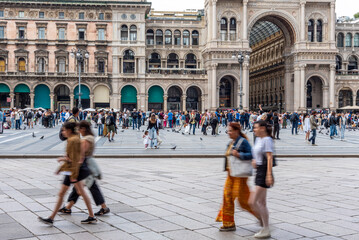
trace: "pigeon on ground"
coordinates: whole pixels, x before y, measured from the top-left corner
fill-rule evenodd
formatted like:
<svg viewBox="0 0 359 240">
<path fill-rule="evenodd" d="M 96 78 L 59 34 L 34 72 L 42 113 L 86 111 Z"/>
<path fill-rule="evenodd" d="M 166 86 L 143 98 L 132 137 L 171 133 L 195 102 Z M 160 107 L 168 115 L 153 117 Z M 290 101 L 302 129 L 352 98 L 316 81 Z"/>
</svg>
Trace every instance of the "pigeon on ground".
<svg viewBox="0 0 359 240">
<path fill-rule="evenodd" d="M 228 132 L 226 129 L 225 133 L 227 134 Z"/>
<path fill-rule="evenodd" d="M 141 131 L 144 132 L 144 130 Z"/>
<path fill-rule="evenodd" d="M 170 132 L 170 130 L 167 130 L 167 132 Z"/>
<path fill-rule="evenodd" d="M 35 138 L 36 137 L 33 131 L 32 136 L 33 137 Z"/>
<path fill-rule="evenodd" d="M 175 146 L 170 149 L 175 150 L 177 146 Z"/>
<path fill-rule="evenodd" d="M 221 131 L 218 132 L 221 133 Z"/>
<path fill-rule="evenodd" d="M 124 130 L 121 130 L 121 132 L 124 132 Z"/>
<path fill-rule="evenodd" d="M 44 139 L 44 136 L 41 136 L 40 139 Z"/>
<path fill-rule="evenodd" d="M 203 140 L 200 136 L 200 140 L 203 141 Z"/>
<path fill-rule="evenodd" d="M 182 131 L 182 135 L 186 135 L 183 133 Z"/>
<path fill-rule="evenodd" d="M 26 130 L 26 126 L 22 129 L 25 130 Z"/>
</svg>

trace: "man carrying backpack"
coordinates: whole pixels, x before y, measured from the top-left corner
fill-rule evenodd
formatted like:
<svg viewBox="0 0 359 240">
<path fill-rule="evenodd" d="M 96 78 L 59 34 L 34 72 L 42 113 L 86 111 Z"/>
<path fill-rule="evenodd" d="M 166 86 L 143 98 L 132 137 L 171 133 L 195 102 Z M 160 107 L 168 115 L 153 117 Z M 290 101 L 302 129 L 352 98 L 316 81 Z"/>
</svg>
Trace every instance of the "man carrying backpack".
<svg viewBox="0 0 359 240">
<path fill-rule="evenodd" d="M 136 109 L 133 109 L 132 114 L 131 114 L 133 121 L 133 125 L 132 125 L 133 127 L 133 131 L 135 128 L 138 129 L 138 111 L 137 113 Z"/>
<path fill-rule="evenodd" d="M 106 122 L 108 134 L 108 138 L 109 142 L 114 141 L 114 136 L 116 131 L 115 126 L 115 120 L 113 114 L 114 113 L 109 113 L 106 119 Z M 112 138 L 111 135 L 111 131 L 112 133 Z"/>
<path fill-rule="evenodd" d="M 291 116 L 290 120 L 292 124 L 292 135 L 294 134 L 294 130 L 295 128 L 295 133 L 297 136 L 298 132 L 298 128 L 299 116 L 297 112 L 294 112 Z"/>
</svg>

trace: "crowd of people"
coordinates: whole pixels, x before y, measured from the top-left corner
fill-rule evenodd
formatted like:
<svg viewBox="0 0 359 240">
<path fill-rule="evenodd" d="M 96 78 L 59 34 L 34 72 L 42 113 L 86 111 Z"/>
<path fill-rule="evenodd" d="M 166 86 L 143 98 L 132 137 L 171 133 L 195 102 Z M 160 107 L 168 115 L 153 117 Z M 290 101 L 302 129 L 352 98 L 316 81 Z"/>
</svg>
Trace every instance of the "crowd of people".
<svg viewBox="0 0 359 240">
<path fill-rule="evenodd" d="M 307 113 L 289 112 L 280 113 L 271 111 L 265 112 L 263 110 L 255 111 L 241 111 L 233 109 L 222 110 L 218 109 L 212 112 L 206 110 L 201 112 L 195 110 L 187 111 L 156 111 L 146 112 L 134 109 L 131 111 L 127 110 L 122 112 L 112 109 L 95 110 L 94 112 L 80 110 L 78 118 L 95 124 L 98 136 L 102 136 L 107 137 L 109 142 L 114 141 L 115 134 L 118 133 L 118 129 L 131 129 L 140 131 L 141 126 L 148 126 L 148 121 L 153 114 L 156 119 L 156 132 L 157 142 L 161 142 L 158 129 L 171 128 L 177 131 L 181 131 L 185 134 L 194 135 L 199 132 L 205 136 L 209 133 L 213 136 L 219 135 L 219 126 L 227 127 L 230 123 L 235 122 L 240 123 L 244 130 L 253 131 L 254 122 L 261 120 L 266 121 L 273 126 L 273 135 L 275 139 L 280 140 L 280 129 L 292 128 L 291 129 L 293 135 L 301 132 L 305 134 L 305 140 L 316 146 L 315 139 L 318 133 L 328 135 L 332 139 L 336 137 L 343 141 L 345 140 L 345 131 L 355 130 L 359 129 L 359 114 L 328 112 L 323 111 L 319 112 L 315 111 Z M 51 128 L 64 123 L 74 113 L 62 106 L 61 112 L 57 110 L 53 111 L 40 108 L 38 109 L 28 109 L 22 110 L 16 109 L 12 109 L 2 112 L 0 108 L 0 134 L 4 129 L 23 130 L 32 128 L 36 125 L 40 125 L 46 128 Z M 151 143 L 151 139 L 155 138 L 149 127 L 148 129 L 149 133 L 144 137 L 149 143 L 152 147 L 157 147 L 157 143 Z"/>
</svg>

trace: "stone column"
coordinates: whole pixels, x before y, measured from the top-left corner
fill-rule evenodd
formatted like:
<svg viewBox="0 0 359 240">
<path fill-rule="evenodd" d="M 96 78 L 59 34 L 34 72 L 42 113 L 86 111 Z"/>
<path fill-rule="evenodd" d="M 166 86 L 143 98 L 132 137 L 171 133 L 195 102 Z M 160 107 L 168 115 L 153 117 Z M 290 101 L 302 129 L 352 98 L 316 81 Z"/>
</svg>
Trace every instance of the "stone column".
<svg viewBox="0 0 359 240">
<path fill-rule="evenodd" d="M 30 107 L 33 108 L 34 108 L 34 100 L 35 94 L 31 93 L 29 94 L 30 96 Z"/>
<path fill-rule="evenodd" d="M 217 69 L 218 64 L 214 64 L 213 63 L 212 68 L 211 91 L 212 89 L 211 96 L 212 101 L 211 108 L 212 110 L 216 109 L 218 104 L 217 97 Z"/>
<path fill-rule="evenodd" d="M 163 107 L 164 109 L 162 110 L 167 111 L 168 106 L 167 102 L 168 100 L 168 96 L 166 93 L 164 96 L 164 103 Z"/>
<path fill-rule="evenodd" d="M 301 28 L 300 39 L 303 43 L 305 40 L 306 29 L 305 12 L 305 6 L 306 2 L 307 1 L 303 0 L 300 3 L 301 9 L 300 7 L 301 19 Z"/>
<path fill-rule="evenodd" d="M 146 95 L 145 98 L 145 107 L 144 111 L 149 111 L 149 110 L 148 107 L 149 109 L 148 102 L 148 95 Z"/>
<path fill-rule="evenodd" d="M 323 108 L 327 109 L 328 107 L 329 109 L 329 86 L 323 86 Z"/>
<path fill-rule="evenodd" d="M 121 109 L 122 107 L 121 102 L 122 104 L 121 99 L 121 94 L 119 94 L 118 97 L 118 103 L 117 108 L 123 110 Z"/>
<path fill-rule="evenodd" d="M 335 33 L 336 19 L 335 6 L 335 2 L 331 2 L 333 3 L 330 3 L 330 16 L 331 14 L 330 20 L 331 18 L 330 23 L 330 34 L 329 32 L 330 38 L 329 36 L 330 42 L 335 44 Z"/>
<path fill-rule="evenodd" d="M 357 92 L 353 92 L 353 106 L 354 106 L 358 105 L 356 103 L 357 96 Z"/>
<path fill-rule="evenodd" d="M 247 18 L 247 6 L 248 0 L 243 0 L 243 10 L 242 17 L 243 15 L 242 24 L 243 28 L 242 29 L 242 37 L 243 41 L 247 41 L 248 35 L 247 37 L 248 33 Z"/>
<path fill-rule="evenodd" d="M 90 96 L 90 108 L 94 108 L 94 96 L 92 93 Z"/>
<path fill-rule="evenodd" d="M 285 107 L 284 107 L 286 111 L 293 111 L 293 106 L 292 108 L 293 99 L 292 101 L 293 95 L 293 88 L 291 80 L 292 75 L 290 69 L 288 68 L 286 68 L 285 73 L 285 85 L 284 83 L 285 88 L 284 99 Z"/>
<path fill-rule="evenodd" d="M 202 94 L 201 97 L 201 109 L 200 107 L 201 112 L 204 112 L 205 110 L 205 103 L 204 94 Z"/>
<path fill-rule="evenodd" d="M 213 23 L 212 30 L 212 39 L 214 42 L 217 38 L 217 16 L 216 18 L 217 14 L 217 8 L 216 6 L 217 0 L 212 0 L 212 25 Z"/>
<path fill-rule="evenodd" d="M 70 94 L 70 109 L 71 111 L 74 106 L 74 94 Z"/>
<path fill-rule="evenodd" d="M 293 104 L 294 111 L 298 111 L 300 103 L 300 68 L 299 66 L 295 66 L 294 71 L 294 99 Z"/>
<path fill-rule="evenodd" d="M 305 110 L 306 106 L 305 102 L 306 98 L 306 94 L 305 89 L 306 89 L 305 84 L 305 71 L 306 65 L 301 65 L 300 68 L 300 99 L 300 108 L 303 112 Z"/>
<path fill-rule="evenodd" d="M 212 6 L 210 2 L 208 2 L 207 19 L 208 23 L 207 21 L 207 42 L 209 42 L 212 38 L 212 30 L 211 26 L 212 12 Z M 174 40 L 173 43 L 174 45 Z"/>
<path fill-rule="evenodd" d="M 15 95 L 12 91 L 9 95 L 11 99 L 10 108 L 14 108 L 14 99 Z"/>
<path fill-rule="evenodd" d="M 182 111 L 186 111 L 186 100 L 187 96 L 188 95 L 184 94 L 182 96 Z"/>
<path fill-rule="evenodd" d="M 137 94 L 137 105 L 136 110 L 139 110 L 141 107 L 141 95 L 139 94 Z"/>
<path fill-rule="evenodd" d="M 242 76 L 243 80 L 243 94 L 244 92 L 243 101 L 243 110 L 249 110 L 249 75 L 249 63 L 245 63 L 247 62 L 243 63 L 243 72 Z"/>
<path fill-rule="evenodd" d="M 331 110 L 335 110 L 335 82 L 336 66 L 335 64 L 331 64 L 330 67 L 330 74 L 329 91 L 329 99 L 330 101 L 329 106 Z"/>
<path fill-rule="evenodd" d="M 54 107 L 55 109 L 54 104 L 54 93 L 50 93 L 50 103 L 51 111 L 54 111 Z M 59 111 L 61 110 L 59 109 L 58 109 Z"/>
</svg>

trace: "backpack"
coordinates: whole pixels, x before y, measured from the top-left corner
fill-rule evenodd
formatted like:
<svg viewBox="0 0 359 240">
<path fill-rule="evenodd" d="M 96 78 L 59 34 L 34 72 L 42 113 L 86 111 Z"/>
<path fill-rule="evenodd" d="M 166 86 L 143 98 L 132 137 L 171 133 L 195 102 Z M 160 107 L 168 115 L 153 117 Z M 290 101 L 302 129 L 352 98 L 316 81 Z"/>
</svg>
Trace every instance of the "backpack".
<svg viewBox="0 0 359 240">
<path fill-rule="evenodd" d="M 111 118 L 109 115 L 106 119 L 106 125 L 109 126 L 111 125 Z"/>
<path fill-rule="evenodd" d="M 296 119 L 296 114 L 292 114 L 290 120 L 292 122 L 294 122 Z"/>
</svg>

